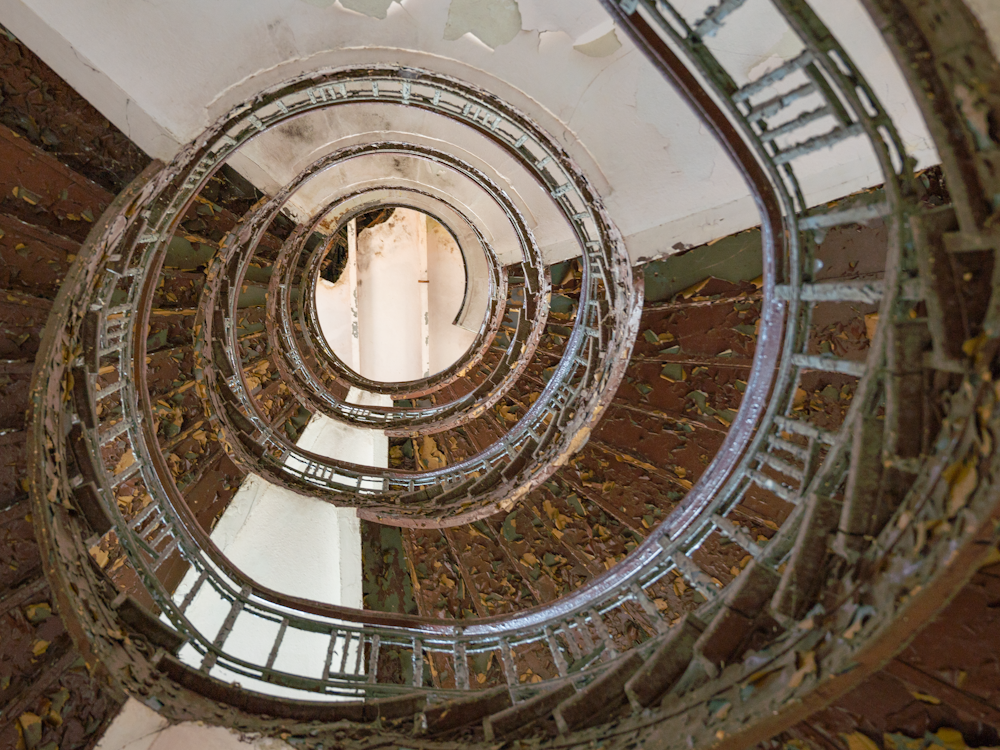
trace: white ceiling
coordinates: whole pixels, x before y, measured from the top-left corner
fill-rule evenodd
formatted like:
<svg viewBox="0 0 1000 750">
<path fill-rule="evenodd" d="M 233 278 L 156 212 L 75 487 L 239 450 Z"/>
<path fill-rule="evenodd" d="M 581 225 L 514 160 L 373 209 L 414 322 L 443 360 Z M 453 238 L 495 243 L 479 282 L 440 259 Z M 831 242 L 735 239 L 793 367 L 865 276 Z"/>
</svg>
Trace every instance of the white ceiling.
<svg viewBox="0 0 1000 750">
<path fill-rule="evenodd" d="M 231 107 L 266 87 L 319 67 L 395 62 L 449 74 L 488 89 L 534 118 L 565 146 L 600 192 L 635 261 L 658 256 L 758 224 L 754 206 L 734 167 L 676 93 L 612 24 L 596 0 L 148 0 L 0 0 L 0 19 L 149 154 L 165 159 Z M 893 114 L 907 145 L 925 166 L 937 159 L 911 99 L 878 34 L 856 0 L 820 0 L 814 4 L 867 75 Z M 472 136 L 457 137 L 431 115 L 421 118 L 386 113 L 359 138 L 374 138 L 383 126 L 418 137 L 451 139 L 457 149 L 480 156 L 505 183 L 515 200 L 528 207 L 533 228 L 551 259 L 575 253 L 565 232 L 516 169 L 477 144 Z M 781 33 L 764 0 L 752 0 L 708 46 L 742 72 L 743 80 L 798 53 L 792 38 Z M 814 202 L 826 201 L 880 181 L 873 158 L 848 147 L 812 157 L 806 191 Z M 258 183 L 283 179 L 292 162 L 287 149 L 273 144 L 256 155 Z M 709 5 L 705 0 L 685 0 L 682 5 Z M 321 138 L 308 149 L 314 153 L 324 148 Z M 329 139 L 346 137 L 341 127 Z"/>
</svg>

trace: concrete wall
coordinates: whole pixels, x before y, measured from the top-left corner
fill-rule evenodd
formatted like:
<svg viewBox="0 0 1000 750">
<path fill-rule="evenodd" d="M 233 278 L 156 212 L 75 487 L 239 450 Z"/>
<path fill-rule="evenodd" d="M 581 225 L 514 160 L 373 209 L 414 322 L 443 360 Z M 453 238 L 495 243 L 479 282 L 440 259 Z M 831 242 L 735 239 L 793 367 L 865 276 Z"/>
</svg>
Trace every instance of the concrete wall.
<svg viewBox="0 0 1000 750">
<path fill-rule="evenodd" d="M 461 251 L 450 233 L 433 219 L 418 211 L 398 207 L 387 222 L 363 230 L 357 240 L 356 276 L 357 280 L 358 372 L 365 377 L 386 382 L 412 380 L 441 371 L 463 355 L 475 339 L 484 309 L 477 321 L 473 315 L 466 328 L 455 324 L 466 289 L 466 272 Z M 321 327 L 334 352 L 349 365 L 354 361 L 350 306 L 353 296 L 350 286 L 352 258 L 349 253 L 348 267 L 335 284 L 321 282 L 317 289 L 317 308 Z"/>
</svg>

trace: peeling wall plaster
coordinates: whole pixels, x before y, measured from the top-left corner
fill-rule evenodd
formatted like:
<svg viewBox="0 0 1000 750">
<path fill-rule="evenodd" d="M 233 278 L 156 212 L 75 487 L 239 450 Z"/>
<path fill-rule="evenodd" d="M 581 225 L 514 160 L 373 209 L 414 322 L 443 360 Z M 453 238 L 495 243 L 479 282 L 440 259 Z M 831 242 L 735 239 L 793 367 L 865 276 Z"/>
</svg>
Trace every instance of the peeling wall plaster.
<svg viewBox="0 0 1000 750">
<path fill-rule="evenodd" d="M 590 57 L 599 58 L 606 57 L 616 52 L 622 46 L 616 34 L 615 30 L 613 26 L 609 30 L 603 33 L 599 36 L 589 41 L 578 42 L 574 44 L 574 49 Z"/>
<path fill-rule="evenodd" d="M 395 0 L 339 0 L 340 4 L 347 9 L 359 12 L 374 18 L 382 19 L 386 18 L 390 6 Z"/>
<path fill-rule="evenodd" d="M 521 30 L 522 18 L 516 1 L 512 0 L 451 0 L 444 32 L 444 40 L 455 40 L 467 33 L 472 34 L 492 49 L 496 48 L 511 41 Z"/>
</svg>

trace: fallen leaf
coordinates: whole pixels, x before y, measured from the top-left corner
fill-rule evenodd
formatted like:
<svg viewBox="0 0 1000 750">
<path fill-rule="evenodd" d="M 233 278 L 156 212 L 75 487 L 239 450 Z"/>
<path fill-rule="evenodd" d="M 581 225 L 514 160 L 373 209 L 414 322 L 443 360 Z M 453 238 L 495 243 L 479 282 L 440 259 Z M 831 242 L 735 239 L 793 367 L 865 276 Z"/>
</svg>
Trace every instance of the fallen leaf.
<svg viewBox="0 0 1000 750">
<path fill-rule="evenodd" d="M 52 613 L 51 607 L 48 602 L 41 602 L 43 603 L 28 605 L 25 609 L 25 614 L 27 618 L 32 624 L 36 624 L 50 617 Z"/>
<path fill-rule="evenodd" d="M 879 319 L 879 313 L 864 314 L 864 321 L 867 337 L 871 342 L 874 338 Z"/>
<path fill-rule="evenodd" d="M 850 750 L 882 750 L 875 742 L 865 735 L 859 732 L 842 735 Z"/>
<path fill-rule="evenodd" d="M 946 469 L 942 476 L 949 482 L 950 490 L 947 513 L 949 518 L 953 517 L 966 505 L 978 482 L 978 476 L 975 458 L 971 458 L 966 461 L 954 464 Z"/>
<path fill-rule="evenodd" d="M 933 705 L 937 705 L 941 704 L 941 700 L 929 694 L 913 691 L 911 691 L 911 695 L 919 701 Z"/>
</svg>

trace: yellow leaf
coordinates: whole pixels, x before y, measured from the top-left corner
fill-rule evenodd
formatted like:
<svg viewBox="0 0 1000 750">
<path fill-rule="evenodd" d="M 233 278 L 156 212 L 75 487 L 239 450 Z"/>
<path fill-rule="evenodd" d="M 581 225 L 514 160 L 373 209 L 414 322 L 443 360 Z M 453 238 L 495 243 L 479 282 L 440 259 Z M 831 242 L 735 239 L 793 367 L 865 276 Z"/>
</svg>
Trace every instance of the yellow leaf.
<svg viewBox="0 0 1000 750">
<path fill-rule="evenodd" d="M 537 557 L 530 552 L 524 554 L 520 559 L 521 563 L 528 567 L 530 567 L 538 563 Z"/>
<path fill-rule="evenodd" d="M 944 727 L 938 730 L 935 734 L 939 743 L 949 750 L 967 750 L 968 746 L 965 742 L 961 732 L 953 728 Z"/>
<path fill-rule="evenodd" d="M 114 474 L 120 474 L 126 470 L 135 463 L 135 460 L 131 449 L 128 449 L 121 457 L 114 470 Z"/>
<path fill-rule="evenodd" d="M 90 554 L 94 557 L 99 567 L 104 568 L 107 564 L 109 560 L 109 554 L 96 545 L 89 549 Z"/>
<path fill-rule="evenodd" d="M 859 732 L 853 732 L 855 733 L 842 735 L 848 746 L 849 750 L 882 750 L 875 742 L 865 735 Z"/>
<path fill-rule="evenodd" d="M 950 492 L 948 504 L 948 518 L 954 517 L 966 505 L 978 482 L 978 476 L 975 459 L 973 458 L 964 462 L 953 464 L 943 473 L 950 486 Z"/>
<path fill-rule="evenodd" d="M 991 547 L 986 559 L 980 564 L 980 568 L 984 568 L 995 564 L 1000 563 L 1000 548 L 995 547 Z"/>
<path fill-rule="evenodd" d="M 870 341 L 874 339 L 875 333 L 878 324 L 879 316 L 878 312 L 864 315 L 864 320 L 867 337 Z"/>
<path fill-rule="evenodd" d="M 937 705 L 941 704 L 941 700 L 931 695 L 914 691 L 911 691 L 911 695 L 919 701 L 933 705 Z"/>
<path fill-rule="evenodd" d="M 46 652 L 48 648 L 50 642 L 48 641 L 39 639 L 34 642 L 32 646 L 32 652 L 36 657 L 40 656 Z"/>
<path fill-rule="evenodd" d="M 546 499 L 543 502 L 543 509 L 545 513 L 550 519 L 554 520 L 558 512 L 552 504 L 550 500 Z"/>
</svg>

